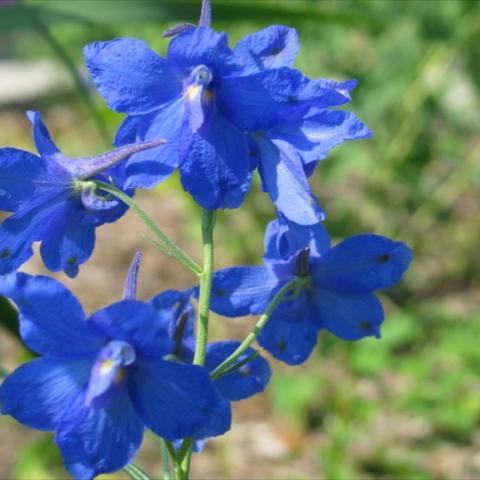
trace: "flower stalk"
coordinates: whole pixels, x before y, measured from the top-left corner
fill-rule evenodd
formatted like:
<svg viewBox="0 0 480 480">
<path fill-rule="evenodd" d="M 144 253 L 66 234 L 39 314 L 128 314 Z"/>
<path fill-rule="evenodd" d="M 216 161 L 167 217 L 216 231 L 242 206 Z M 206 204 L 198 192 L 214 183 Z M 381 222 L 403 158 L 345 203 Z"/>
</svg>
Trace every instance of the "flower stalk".
<svg viewBox="0 0 480 480">
<path fill-rule="evenodd" d="M 301 288 L 305 280 L 301 277 L 294 277 L 279 290 L 272 299 L 265 312 L 261 316 L 252 330 L 234 352 L 211 372 L 210 376 L 212 380 L 215 380 L 221 376 L 227 371 L 233 367 L 235 363 L 250 346 L 261 331 L 278 305 L 285 299 L 290 292 L 294 292 Z"/>
<path fill-rule="evenodd" d="M 203 251 L 203 270 L 200 276 L 200 286 L 197 325 L 197 331 L 196 346 L 194 355 L 193 364 L 201 366 L 205 365 L 205 359 L 207 350 L 211 292 L 214 266 L 214 240 L 213 235 L 216 218 L 216 210 L 211 210 L 203 209 L 201 224 Z M 177 472 L 178 480 L 188 479 L 192 452 L 193 440 L 191 437 L 184 440 L 178 456 L 180 468 Z"/>
<path fill-rule="evenodd" d="M 214 246 L 213 233 L 216 217 L 216 211 L 202 209 L 202 228 L 203 260 L 203 271 L 200 277 L 200 288 L 197 327 L 197 336 L 195 353 L 193 363 L 197 365 L 203 366 L 205 362 L 206 351 L 208 340 L 208 328 L 212 282 L 214 262 Z"/>
</svg>

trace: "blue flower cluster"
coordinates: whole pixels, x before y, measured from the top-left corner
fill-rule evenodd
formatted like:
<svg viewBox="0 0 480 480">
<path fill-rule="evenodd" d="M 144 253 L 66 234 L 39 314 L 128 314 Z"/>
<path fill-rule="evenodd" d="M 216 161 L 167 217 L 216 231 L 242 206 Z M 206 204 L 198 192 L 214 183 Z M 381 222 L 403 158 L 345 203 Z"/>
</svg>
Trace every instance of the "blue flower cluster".
<svg viewBox="0 0 480 480">
<path fill-rule="evenodd" d="M 146 302 L 137 299 L 136 288 L 140 257 L 136 254 L 125 283 L 123 299 L 87 317 L 75 296 L 55 279 L 15 272 L 31 257 L 33 242 L 41 242 L 40 253 L 47 268 L 74 277 L 93 252 L 96 227 L 117 220 L 128 208 L 118 197 L 98 192 L 97 180 L 133 197 L 136 188 L 152 188 L 178 168 L 183 187 L 206 211 L 240 207 L 256 170 L 278 216 L 266 228 L 264 266 L 239 266 L 217 271 L 213 276 L 210 310 L 226 316 L 260 315 L 261 326 L 254 336 L 262 348 L 275 358 L 292 366 L 308 359 L 322 329 L 348 341 L 379 335 L 384 313 L 375 292 L 397 283 L 410 264 L 412 253 L 405 244 L 374 234 L 357 235 L 332 246 L 323 224 L 324 214 L 307 181 L 331 148 L 347 140 L 370 137 L 370 131 L 352 112 L 334 109 L 349 102 L 356 82 L 308 78 L 293 67 L 299 44 L 295 30 L 277 24 L 243 38 L 234 48 L 229 48 L 227 35 L 210 29 L 210 4 L 204 0 L 200 26 L 183 24 L 167 32 L 172 36 L 165 59 L 139 40 L 126 38 L 88 44 L 84 53 L 92 78 L 111 109 L 127 114 L 115 137 L 116 150 L 91 158 L 68 158 L 55 146 L 38 112 L 28 112 L 39 156 L 10 147 L 0 149 L 0 209 L 12 213 L 0 226 L 0 293 L 12 300 L 19 310 L 20 334 L 26 345 L 40 356 L 9 375 L 0 387 L 0 410 L 32 428 L 54 432 L 67 469 L 76 479 L 90 479 L 99 474 L 116 471 L 131 462 L 139 448 L 146 427 L 178 447 L 194 440 L 198 452 L 206 438 L 226 433 L 231 423 L 231 404 L 261 392 L 270 380 L 271 368 L 253 347 L 233 340 L 212 343 L 206 348 L 205 361 L 196 362 L 195 300 L 201 288 L 165 291 Z"/>
<path fill-rule="evenodd" d="M 279 211 L 291 221 L 304 225 L 311 225 L 323 219 L 323 214 L 308 186 L 307 177 L 311 175 L 316 165 L 332 147 L 348 139 L 364 138 L 371 135 L 367 127 L 350 112 L 330 109 L 350 101 L 350 93 L 357 81 L 336 82 L 323 79 L 311 80 L 292 67 L 298 47 L 296 31 L 284 26 L 272 26 L 244 38 L 233 49 L 229 49 L 227 35 L 205 27 L 190 28 L 176 36 L 170 43 L 166 58 L 159 56 L 140 40 L 125 38 L 89 44 L 84 51 L 87 65 L 97 86 L 111 108 L 128 115 L 117 133 L 116 144 L 121 145 L 160 138 L 169 139 L 164 147 L 133 155 L 126 163 L 127 186 L 148 188 L 157 184 L 178 167 L 183 186 L 201 206 L 208 209 L 235 208 L 241 204 L 250 186 L 253 171 L 258 168 L 264 188 Z"/>
<path fill-rule="evenodd" d="M 235 342 L 217 342 L 209 346 L 206 368 L 190 365 L 193 342 L 193 312 L 189 292 L 166 291 L 147 302 L 135 300 L 135 281 L 131 280 L 134 265 L 127 282 L 134 286 L 126 289 L 125 298 L 87 317 L 78 301 L 68 289 L 54 279 L 20 273 L 0 277 L 0 293 L 11 299 L 19 309 L 21 336 L 27 346 L 41 357 L 22 366 L 6 379 L 0 389 L 0 402 L 3 414 L 9 414 L 31 428 L 55 432 L 55 440 L 63 455 L 66 467 L 76 479 L 91 478 L 100 473 L 118 470 L 131 461 L 140 446 L 145 428 L 149 428 L 159 436 L 173 441 L 190 436 L 201 438 L 223 434 L 229 429 L 231 420 L 230 401 L 243 399 L 262 391 L 269 380 L 270 370 L 265 360 L 257 359 L 240 371 L 223 376 L 211 383 L 208 372 L 227 357 L 236 346 Z"/>
</svg>

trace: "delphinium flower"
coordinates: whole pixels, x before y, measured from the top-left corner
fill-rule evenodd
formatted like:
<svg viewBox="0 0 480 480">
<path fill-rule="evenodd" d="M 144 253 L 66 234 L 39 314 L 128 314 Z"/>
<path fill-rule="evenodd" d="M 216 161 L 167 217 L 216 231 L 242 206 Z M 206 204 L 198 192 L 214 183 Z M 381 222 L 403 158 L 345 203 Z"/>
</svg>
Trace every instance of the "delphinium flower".
<svg viewBox="0 0 480 480">
<path fill-rule="evenodd" d="M 230 426 L 230 406 L 213 386 L 206 369 L 163 359 L 172 350 L 172 342 L 151 304 L 127 298 L 98 311 L 87 319 L 78 300 L 62 284 L 51 278 L 17 273 L 0 277 L 0 293 L 10 298 L 19 308 L 20 332 L 26 345 L 41 357 L 23 365 L 6 378 L 0 388 L 1 412 L 32 428 L 55 432 L 55 440 L 63 456 L 66 468 L 77 479 L 91 479 L 97 474 L 116 471 L 130 462 L 140 446 L 145 428 L 166 439 L 173 440 L 190 436 L 200 431 L 205 436 L 217 435 L 225 432 Z"/>
<path fill-rule="evenodd" d="M 156 326 L 166 333 L 170 341 L 169 359 L 183 363 L 192 364 L 196 344 L 195 325 L 196 310 L 192 302 L 194 290 L 190 289 L 180 290 L 170 289 L 155 295 L 149 302 L 156 314 Z M 225 402 L 224 410 L 229 411 L 228 402 L 243 400 L 263 391 L 270 379 L 271 370 L 266 360 L 256 355 L 253 349 L 247 349 L 227 373 L 213 379 L 213 384 Z M 233 340 L 212 342 L 208 345 L 204 367 L 210 373 L 237 349 L 240 342 Z M 196 430 L 193 435 L 195 439 L 194 448 L 195 453 L 201 451 L 207 437 L 217 435 L 228 429 L 230 422 L 230 417 L 226 414 L 212 419 L 210 423 Z M 130 299 L 137 299 L 137 276 L 141 260 L 141 254 L 137 253 L 134 257 L 125 283 L 124 297 Z M 176 439 L 175 444 L 179 448 L 182 440 Z"/>
<path fill-rule="evenodd" d="M 195 344 L 194 322 L 195 316 L 195 310 L 191 302 L 195 290 L 188 289 L 183 291 L 169 290 L 161 293 L 154 297 L 150 301 L 161 321 L 167 328 L 172 344 L 171 354 L 182 362 L 188 363 L 192 361 Z M 242 400 L 263 391 L 270 378 L 270 369 L 267 362 L 261 357 L 257 357 L 237 368 L 232 368 L 230 373 L 224 375 L 214 380 L 214 384 L 226 398 L 232 401 Z M 207 349 L 205 368 L 211 372 L 234 351 L 240 342 L 233 340 L 227 340 L 210 343 Z M 238 365 L 255 352 L 251 349 L 246 351 L 245 355 L 235 364 Z"/>
<path fill-rule="evenodd" d="M 224 108 L 235 125 L 247 133 L 250 147 L 251 164 L 258 168 L 264 190 L 271 198 L 280 214 L 299 225 L 312 225 L 325 218 L 309 187 L 308 180 L 319 161 L 325 158 L 330 149 L 344 141 L 370 137 L 372 132 L 351 112 L 330 109 L 349 102 L 351 98 L 350 92 L 358 85 L 356 79 L 341 82 L 325 79 L 310 79 L 292 67 L 299 47 L 296 31 L 285 26 L 271 26 L 247 36 L 236 45 L 234 52 L 243 66 L 244 73 L 235 86 L 227 82 L 223 88 L 224 96 L 235 98 L 234 102 L 224 103 Z"/>
<path fill-rule="evenodd" d="M 114 221 L 124 214 L 126 207 L 118 199 L 95 194 L 86 181 L 93 178 L 103 180 L 123 189 L 125 180 L 121 166 L 116 165 L 134 153 L 158 146 L 165 141 L 156 139 L 142 144 L 125 146 L 99 156 L 87 158 L 70 158 L 64 155 L 53 142 L 38 112 L 27 112 L 33 126 L 33 138 L 40 157 L 26 151 L 8 147 L 0 149 L 0 210 L 14 212 L 0 225 L 0 275 L 14 271 L 32 256 L 32 243 L 41 241 L 40 253 L 45 264 L 52 271 L 64 270 L 72 278 L 78 273 L 79 266 L 91 256 L 95 242 L 95 228 L 105 223 Z M 126 189 L 129 195 L 133 194 L 133 189 Z"/>
<path fill-rule="evenodd" d="M 151 187 L 169 175 L 176 168 L 180 169 L 182 185 L 202 207 L 209 209 L 234 208 L 240 205 L 250 185 L 252 171 L 258 167 L 265 191 L 269 194 L 278 209 L 291 220 L 301 224 L 314 224 L 323 218 L 323 213 L 310 190 L 307 179 L 317 161 L 333 146 L 345 140 L 366 137 L 371 133 L 352 113 L 328 109 L 347 103 L 356 81 L 338 82 L 323 79 L 311 80 L 291 67 L 298 48 L 296 32 L 285 26 L 272 26 L 242 39 L 233 50 L 228 47 L 227 34 L 214 32 L 205 19 L 199 27 L 183 26 L 174 30 L 178 34 L 171 40 L 166 58 L 157 55 L 142 41 L 130 38 L 122 38 L 107 42 L 94 42 L 85 48 L 86 63 L 99 90 L 112 110 L 129 114 L 117 133 L 116 145 L 160 137 L 168 139 L 166 147 L 134 155 L 126 163 L 127 186 Z"/>
<path fill-rule="evenodd" d="M 195 289 L 189 289 L 181 290 L 172 289 L 161 292 L 147 301 L 155 309 L 157 325 L 165 331 L 172 342 L 168 357 L 184 363 L 192 363 L 196 344 L 195 326 L 196 310 L 192 302 L 195 295 Z M 214 384 L 226 399 L 230 401 L 236 401 L 244 399 L 261 392 L 266 386 L 270 378 L 271 372 L 268 363 L 261 357 L 257 357 L 245 362 L 255 352 L 250 348 L 231 369 L 229 373 L 214 379 Z M 240 342 L 233 340 L 228 340 L 210 343 L 207 348 L 205 367 L 210 373 L 236 349 Z M 139 251 L 134 257 L 125 284 L 124 297 L 130 299 L 137 299 L 137 275 L 141 260 L 141 255 Z"/>
<path fill-rule="evenodd" d="M 317 342 L 317 335 L 320 330 L 326 330 L 345 340 L 358 340 L 367 336 L 379 337 L 384 315 L 381 303 L 375 295 L 376 290 L 387 288 L 398 282 L 408 267 L 412 257 L 411 250 L 404 244 L 378 235 L 366 234 L 349 237 L 334 247 L 330 247 L 328 237 L 321 224 L 314 226 L 309 244 L 302 250 L 292 249 L 294 253 L 286 257 L 289 247 L 280 253 L 279 248 L 287 239 L 281 224 L 276 220 L 270 224 L 265 237 L 265 266 L 248 266 L 228 268 L 215 273 L 212 294 L 212 311 L 231 317 L 263 313 L 274 294 L 294 279 L 298 280 L 292 290 L 275 309 L 258 336 L 259 343 L 276 358 L 292 365 L 304 362 L 309 356 Z"/>
<path fill-rule="evenodd" d="M 194 292 L 191 288 L 183 291 L 173 290 L 167 290 L 153 297 L 150 301 L 158 315 L 158 319 L 166 328 L 172 343 L 171 356 L 179 361 L 186 363 L 192 363 L 196 342 L 194 330 L 195 309 L 191 301 Z M 226 372 L 217 378 L 213 378 L 213 384 L 220 394 L 229 402 L 243 400 L 263 391 L 269 382 L 271 375 L 271 370 L 267 361 L 260 356 L 255 355 L 255 351 L 249 347 L 238 359 L 236 363 Z M 212 372 L 238 348 L 241 342 L 234 340 L 228 340 L 210 343 L 207 348 L 205 367 L 207 371 Z M 212 435 L 206 435 L 201 430 L 195 433 L 194 451 L 198 452 L 202 450 L 206 437 Z M 174 443 L 179 447 L 182 441 L 178 440 Z"/>
</svg>

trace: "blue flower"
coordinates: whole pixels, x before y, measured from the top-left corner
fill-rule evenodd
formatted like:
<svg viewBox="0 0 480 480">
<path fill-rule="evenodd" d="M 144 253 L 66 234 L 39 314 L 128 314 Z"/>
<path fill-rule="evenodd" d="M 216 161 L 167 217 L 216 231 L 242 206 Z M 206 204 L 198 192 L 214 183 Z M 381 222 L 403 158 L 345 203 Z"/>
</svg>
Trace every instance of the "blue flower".
<svg viewBox="0 0 480 480">
<path fill-rule="evenodd" d="M 262 392 L 269 382 L 271 375 L 271 369 L 267 361 L 262 356 L 258 356 L 236 369 L 223 375 L 214 381 L 213 383 L 217 390 L 224 398 L 230 402 L 243 400 Z M 232 340 L 226 341 L 215 342 L 208 345 L 205 368 L 211 372 L 233 353 L 241 343 L 237 341 Z M 196 454 L 202 451 L 207 441 L 207 437 L 200 432 L 197 432 L 193 446 L 193 450 Z M 255 353 L 252 348 L 248 348 L 238 359 L 237 366 Z M 177 449 L 181 446 L 181 440 L 177 440 L 174 444 Z"/>
<path fill-rule="evenodd" d="M 196 340 L 194 332 L 195 311 L 191 301 L 193 290 L 189 289 L 184 291 L 170 290 L 160 293 L 149 301 L 157 313 L 157 318 L 162 325 L 164 325 L 172 342 L 171 355 L 178 360 L 185 363 L 192 363 Z M 238 368 L 232 367 L 231 371 L 214 380 L 213 384 L 226 403 L 246 399 L 263 391 L 271 378 L 271 370 L 266 360 L 259 356 L 245 361 L 255 353 L 253 349 L 249 348 L 239 358 L 236 364 Z M 235 351 L 240 344 L 238 341 L 230 340 L 211 343 L 208 345 L 205 362 L 206 371 L 211 372 Z M 194 452 L 201 452 L 208 436 L 214 436 L 203 427 L 195 432 Z M 227 418 L 218 416 L 207 425 L 210 432 L 215 432 Z M 179 448 L 182 440 L 176 439 L 175 446 Z"/>
<path fill-rule="evenodd" d="M 95 228 L 107 222 L 113 222 L 126 211 L 126 207 L 116 199 L 109 197 L 100 197 L 81 185 L 80 181 L 96 178 L 113 183 L 122 189 L 125 178 L 121 170 L 116 164 L 134 153 L 157 146 L 164 141 L 156 141 L 135 145 L 126 146 L 96 157 L 74 159 L 65 156 L 54 144 L 38 112 L 28 112 L 29 117 L 33 125 L 33 136 L 40 157 L 25 151 L 9 147 L 0 149 L 0 210 L 14 212 L 0 225 L 0 275 L 14 271 L 32 256 L 32 244 L 36 241 L 41 241 L 40 253 L 46 266 L 53 271 L 64 270 L 71 278 L 78 273 L 78 266 L 91 256 L 95 241 Z M 134 192 L 127 190 L 130 195 Z"/>
<path fill-rule="evenodd" d="M 171 289 L 163 292 L 153 297 L 149 302 L 155 312 L 155 322 L 156 328 L 164 332 L 169 341 L 168 348 L 168 358 L 175 361 L 191 364 L 194 356 L 196 341 L 194 329 L 195 319 L 195 310 L 191 302 L 192 291 L 189 289 L 181 291 Z M 222 434 L 230 428 L 231 420 L 231 412 L 230 403 L 220 394 L 215 415 L 210 417 L 209 421 L 191 434 L 197 437 L 217 436 Z M 125 283 L 124 298 L 136 300 L 137 296 L 137 276 L 141 260 L 141 254 L 137 252 L 133 260 Z"/>
<path fill-rule="evenodd" d="M 180 167 L 182 185 L 204 208 L 238 207 L 249 187 L 251 174 L 248 158 L 248 144 L 245 135 L 233 125 L 216 106 L 217 88 L 223 78 L 230 76 L 241 69 L 227 43 L 226 33 L 219 34 L 208 28 L 192 28 L 176 36 L 170 43 L 166 60 L 152 51 L 140 40 L 127 38 L 119 39 L 109 42 L 97 42 L 87 45 L 84 51 L 87 65 L 97 86 L 111 108 L 129 115 L 117 134 L 116 145 L 123 145 L 133 139 L 156 137 L 162 131 L 162 138 L 168 138 L 165 150 L 152 150 L 149 154 L 133 156 L 127 164 L 126 171 L 129 177 L 127 185 L 137 187 L 151 187 L 169 175 L 175 168 Z"/>
<path fill-rule="evenodd" d="M 171 354 L 179 360 L 185 363 L 192 363 L 196 342 L 194 330 L 195 311 L 191 301 L 194 291 L 189 289 L 184 291 L 168 290 L 154 297 L 150 302 L 157 313 L 160 323 L 165 326 L 172 344 Z M 261 357 L 257 357 L 237 369 L 220 377 L 213 382 L 222 395 L 230 401 L 237 401 L 247 398 L 263 391 L 270 378 L 271 372 L 267 362 Z M 240 342 L 232 340 L 210 343 L 207 348 L 205 367 L 210 373 L 236 350 Z M 237 366 L 254 353 L 253 349 L 249 349 L 238 359 Z"/>
<path fill-rule="evenodd" d="M 281 223 L 276 220 L 269 225 L 266 234 L 265 266 L 241 267 L 228 268 L 215 273 L 212 294 L 212 311 L 231 317 L 263 313 L 275 293 L 287 283 L 297 277 L 302 280 L 301 285 L 283 300 L 275 310 L 258 337 L 258 342 L 276 358 L 293 365 L 305 362 L 316 344 L 318 331 L 324 329 L 345 340 L 357 340 L 367 336 L 380 337 L 380 326 L 384 318 L 382 306 L 375 294 L 376 290 L 387 288 L 398 282 L 410 263 L 412 256 L 411 250 L 404 244 L 378 235 L 366 234 L 350 237 L 331 248 L 326 233 L 321 224 L 311 227 L 310 236 L 303 231 L 300 236 L 309 239 L 303 250 L 297 251 L 298 244 L 293 248 Z M 290 248 L 291 255 L 285 259 L 285 254 Z"/>
<path fill-rule="evenodd" d="M 325 156 L 328 150 L 344 140 L 368 136 L 370 132 L 352 113 L 327 110 L 350 101 L 350 91 L 357 82 L 337 82 L 321 79 L 313 81 L 291 68 L 298 46 L 296 31 L 285 26 L 272 26 L 246 37 L 232 50 L 227 46 L 227 36 L 205 27 L 177 29 L 180 33 L 170 42 L 166 59 L 157 55 L 142 41 L 126 38 L 88 44 L 85 49 L 86 63 L 97 86 L 111 108 L 129 115 L 117 132 L 116 145 L 160 137 L 168 139 L 166 147 L 135 155 L 127 162 L 128 186 L 151 188 L 179 167 L 183 186 L 203 208 L 234 208 L 240 205 L 250 185 L 252 169 L 259 168 L 264 188 L 282 213 L 299 224 L 313 224 L 324 217 L 309 188 L 307 178 L 317 161 Z"/>
<path fill-rule="evenodd" d="M 122 300 L 98 311 L 87 319 L 78 300 L 60 283 L 50 278 L 19 273 L 0 277 L 0 293 L 12 299 L 20 311 L 20 331 L 25 344 L 42 357 L 23 365 L 6 378 L 0 388 L 1 413 L 11 415 L 20 422 L 32 428 L 55 432 L 55 440 L 64 458 L 66 467 L 76 479 L 90 479 L 101 473 L 117 471 L 132 460 L 140 446 L 145 428 L 149 428 L 158 435 L 170 440 L 187 437 L 201 431 L 205 436 L 222 433 L 230 427 L 225 424 L 223 432 L 218 432 L 219 424 L 215 419 L 225 417 L 225 401 L 211 384 L 207 370 L 200 367 L 165 360 L 172 347 L 167 332 L 157 320 L 157 315 L 151 304 L 129 299 Z"/>
</svg>

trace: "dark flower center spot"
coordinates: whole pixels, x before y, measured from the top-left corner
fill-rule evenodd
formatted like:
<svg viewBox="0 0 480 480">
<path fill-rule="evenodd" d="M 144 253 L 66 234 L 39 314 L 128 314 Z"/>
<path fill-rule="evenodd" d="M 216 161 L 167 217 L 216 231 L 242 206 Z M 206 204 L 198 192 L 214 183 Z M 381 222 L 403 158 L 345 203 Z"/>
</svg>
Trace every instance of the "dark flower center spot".
<svg viewBox="0 0 480 480">
<path fill-rule="evenodd" d="M 378 262 L 380 263 L 384 263 L 388 262 L 391 258 L 391 256 L 392 255 L 384 253 L 386 254 L 379 255 L 378 258 Z"/>
<path fill-rule="evenodd" d="M 370 322 L 366 321 L 364 321 L 360 323 L 360 329 L 364 331 L 370 331 L 372 330 L 372 326 Z"/>
<path fill-rule="evenodd" d="M 287 346 L 285 341 L 280 341 L 278 342 L 277 342 L 275 346 L 276 346 L 277 350 L 281 351 L 285 351 Z"/>
<path fill-rule="evenodd" d="M 3 259 L 9 257 L 11 253 L 9 248 L 4 248 L 0 253 L 0 259 Z"/>
<path fill-rule="evenodd" d="M 226 292 L 224 290 L 220 289 L 215 289 L 214 291 L 215 295 L 220 296 L 225 296 Z"/>
<path fill-rule="evenodd" d="M 274 56 L 278 55 L 281 51 L 281 49 L 277 48 L 273 48 L 271 51 L 270 55 L 273 56 Z"/>
<path fill-rule="evenodd" d="M 78 259 L 77 256 L 74 256 L 70 257 L 67 261 L 68 264 L 71 265 L 76 265 Z"/>
</svg>

